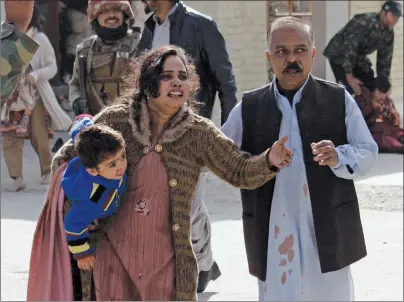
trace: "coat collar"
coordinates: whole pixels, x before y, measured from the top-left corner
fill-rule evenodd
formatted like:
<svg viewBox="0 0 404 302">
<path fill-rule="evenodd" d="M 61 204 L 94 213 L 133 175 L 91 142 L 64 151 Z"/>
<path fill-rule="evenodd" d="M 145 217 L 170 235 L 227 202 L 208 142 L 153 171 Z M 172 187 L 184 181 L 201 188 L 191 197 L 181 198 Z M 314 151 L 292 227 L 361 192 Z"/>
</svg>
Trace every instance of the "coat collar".
<svg viewBox="0 0 404 302">
<path fill-rule="evenodd" d="M 151 121 L 149 112 L 145 102 L 140 103 L 133 100 L 129 101 L 129 123 L 131 126 L 134 137 L 144 146 L 152 147 L 151 144 L 151 131 L 150 127 Z M 192 126 L 194 119 L 194 112 L 185 104 L 170 121 L 161 137 L 157 142 L 161 144 L 173 142 L 177 140 Z"/>
<path fill-rule="evenodd" d="M 177 6 L 174 12 L 168 16 L 170 23 L 171 24 L 175 23 L 183 14 L 186 10 L 186 6 L 181 1 L 176 4 Z M 155 26 L 155 22 L 154 18 L 155 14 L 152 14 L 145 22 L 145 27 L 153 33 L 154 31 Z"/>
</svg>

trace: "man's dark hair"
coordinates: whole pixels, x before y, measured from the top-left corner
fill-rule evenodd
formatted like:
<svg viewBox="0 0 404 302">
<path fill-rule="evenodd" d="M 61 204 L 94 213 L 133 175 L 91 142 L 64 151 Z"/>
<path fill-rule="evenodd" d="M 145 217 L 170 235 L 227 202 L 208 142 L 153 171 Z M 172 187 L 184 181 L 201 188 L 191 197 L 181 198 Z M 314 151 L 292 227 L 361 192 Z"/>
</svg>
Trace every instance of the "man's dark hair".
<svg viewBox="0 0 404 302">
<path fill-rule="evenodd" d="M 311 24 L 302 19 L 294 17 L 288 16 L 286 17 L 282 17 L 277 19 L 272 22 L 268 28 L 267 33 L 267 40 L 268 50 L 270 50 L 272 35 L 275 30 L 282 28 L 295 28 L 307 32 L 309 36 L 309 38 L 313 46 L 314 46 L 314 35 Z"/>
<path fill-rule="evenodd" d="M 147 97 L 158 98 L 160 94 L 159 87 L 165 61 L 169 56 L 177 56 L 184 64 L 190 83 L 190 96 L 187 103 L 192 107 L 194 107 L 198 104 L 195 98 L 199 88 L 199 78 L 192 60 L 182 48 L 172 45 L 168 45 L 159 48 L 144 52 L 139 58 L 132 60 L 125 71 L 124 80 L 125 83 L 124 88 L 125 92 L 121 100 L 124 102 L 131 98 L 140 103 L 145 101 Z"/>
<path fill-rule="evenodd" d="M 125 142 L 121 134 L 117 131 L 105 125 L 98 124 L 96 125 L 90 126 L 81 130 L 77 137 L 75 142 L 76 146 L 76 152 L 82 165 L 87 168 L 97 168 L 99 164 L 103 162 L 106 158 L 115 155 L 120 149 L 125 147 Z"/>
</svg>

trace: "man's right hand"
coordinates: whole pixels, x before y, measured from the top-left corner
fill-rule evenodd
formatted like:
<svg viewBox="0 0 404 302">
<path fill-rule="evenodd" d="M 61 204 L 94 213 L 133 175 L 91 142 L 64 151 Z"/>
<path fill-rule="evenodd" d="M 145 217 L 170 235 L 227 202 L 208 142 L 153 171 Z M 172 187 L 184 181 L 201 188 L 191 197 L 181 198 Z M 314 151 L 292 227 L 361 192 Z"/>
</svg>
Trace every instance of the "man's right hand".
<svg viewBox="0 0 404 302">
<path fill-rule="evenodd" d="M 353 74 L 346 74 L 346 78 L 347 82 L 352 89 L 356 95 L 360 95 L 361 93 L 361 89 L 360 84 L 363 84 L 360 80 L 353 76 Z"/>
<path fill-rule="evenodd" d="M 83 114 L 89 114 L 89 111 L 88 104 L 87 100 L 81 98 L 77 98 L 73 103 L 72 108 L 73 111 L 76 116 Z"/>
<path fill-rule="evenodd" d="M 33 12 L 34 1 L 24 1 L 8 0 L 4 2 L 5 6 L 6 21 L 14 24 L 19 31 L 25 32 L 31 20 Z"/>
</svg>

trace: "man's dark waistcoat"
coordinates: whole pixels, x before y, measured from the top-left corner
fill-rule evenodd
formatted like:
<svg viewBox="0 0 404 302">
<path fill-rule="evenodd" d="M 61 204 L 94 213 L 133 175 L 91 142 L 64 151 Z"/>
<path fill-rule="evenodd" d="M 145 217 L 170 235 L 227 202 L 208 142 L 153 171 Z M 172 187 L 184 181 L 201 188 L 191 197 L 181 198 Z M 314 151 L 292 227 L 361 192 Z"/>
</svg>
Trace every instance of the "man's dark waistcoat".
<svg viewBox="0 0 404 302">
<path fill-rule="evenodd" d="M 338 270 L 359 260 L 367 254 L 361 222 L 357 197 L 353 181 L 337 177 L 328 166 L 324 167 L 314 161 L 310 143 L 325 140 L 331 140 L 335 146 L 347 144 L 347 137 L 345 121 L 345 100 L 344 89 L 339 85 L 327 82 L 311 76 L 303 90 L 301 100 L 296 106 L 301 137 L 308 184 L 312 207 L 315 232 L 322 273 Z M 243 222 L 245 243 L 250 273 L 265 282 L 266 277 L 268 240 L 270 212 L 276 178 L 260 188 L 253 190 L 241 190 L 243 213 Z M 276 104 L 273 84 L 269 84 L 261 88 L 244 94 L 242 105 L 243 133 L 241 149 L 254 154 L 259 154 L 271 146 L 279 137 L 282 115 Z"/>
</svg>

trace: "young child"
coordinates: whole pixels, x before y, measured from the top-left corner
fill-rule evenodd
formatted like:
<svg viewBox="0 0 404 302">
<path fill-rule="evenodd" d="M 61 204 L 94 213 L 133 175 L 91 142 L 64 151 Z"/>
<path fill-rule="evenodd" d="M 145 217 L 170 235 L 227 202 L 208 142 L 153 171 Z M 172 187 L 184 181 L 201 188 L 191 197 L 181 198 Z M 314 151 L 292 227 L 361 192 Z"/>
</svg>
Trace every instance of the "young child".
<svg viewBox="0 0 404 302">
<path fill-rule="evenodd" d="M 121 198 L 125 189 L 127 164 L 124 139 L 120 133 L 105 125 L 94 125 L 90 117 L 86 116 L 80 119 L 73 125 L 71 135 L 76 149 L 77 157 L 71 160 L 66 169 L 62 181 L 62 186 L 67 198 L 71 201 L 72 205 L 65 217 L 65 229 L 70 252 L 78 262 L 78 268 L 85 270 L 91 270 L 95 264 L 94 250 L 89 244 L 89 234 L 88 227 L 94 220 L 107 217 L 114 214 L 119 207 Z"/>
</svg>

